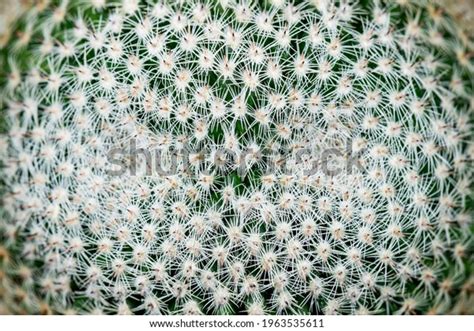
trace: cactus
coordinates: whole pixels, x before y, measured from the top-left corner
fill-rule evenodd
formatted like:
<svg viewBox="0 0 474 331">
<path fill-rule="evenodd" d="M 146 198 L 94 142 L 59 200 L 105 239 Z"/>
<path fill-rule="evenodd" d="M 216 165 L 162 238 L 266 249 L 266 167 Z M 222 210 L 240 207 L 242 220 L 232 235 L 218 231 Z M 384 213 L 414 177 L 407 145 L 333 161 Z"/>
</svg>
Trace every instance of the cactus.
<svg viewBox="0 0 474 331">
<path fill-rule="evenodd" d="M 441 8 L 428 1 L 231 0 L 171 1 L 42 0 L 28 9 L 1 41 L 3 68 L 0 72 L 3 135 L 0 141 L 2 196 L 0 231 L 0 310 L 10 313 L 163 314 L 412 314 L 460 312 L 472 299 L 472 170 L 473 50 L 472 41 Z M 164 167 L 156 167 L 156 154 Z"/>
</svg>

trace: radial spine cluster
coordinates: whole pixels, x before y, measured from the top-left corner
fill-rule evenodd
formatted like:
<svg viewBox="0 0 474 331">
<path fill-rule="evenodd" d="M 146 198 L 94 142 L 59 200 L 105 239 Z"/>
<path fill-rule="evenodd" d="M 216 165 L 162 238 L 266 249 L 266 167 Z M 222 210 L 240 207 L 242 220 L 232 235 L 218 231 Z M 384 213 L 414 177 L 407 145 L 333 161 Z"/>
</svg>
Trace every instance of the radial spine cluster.
<svg viewBox="0 0 474 331">
<path fill-rule="evenodd" d="M 472 296 L 472 176 L 473 44 L 441 9 L 426 1 L 231 0 L 147 1 L 66 0 L 38 2 L 16 25 L 13 36 L 1 39 L 6 70 L 1 73 L 1 99 L 6 130 L 0 139 L 2 201 L 0 227 L 0 311 L 35 313 L 178 314 L 344 314 L 445 313 Z M 126 150 L 133 144 L 136 153 L 111 160 L 111 151 Z M 168 168 L 158 170 L 147 161 L 157 153 Z M 321 159 L 332 151 L 331 167 L 340 171 L 324 169 Z M 112 172 L 119 166 L 131 165 L 134 171 Z M 346 167 L 357 155 L 357 166 Z"/>
</svg>

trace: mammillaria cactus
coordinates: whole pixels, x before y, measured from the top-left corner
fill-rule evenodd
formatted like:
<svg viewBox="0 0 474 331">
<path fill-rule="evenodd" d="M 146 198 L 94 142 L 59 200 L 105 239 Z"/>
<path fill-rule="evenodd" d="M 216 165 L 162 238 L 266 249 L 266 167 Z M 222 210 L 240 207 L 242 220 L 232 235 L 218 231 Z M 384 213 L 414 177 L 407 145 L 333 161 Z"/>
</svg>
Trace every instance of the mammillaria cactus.
<svg viewBox="0 0 474 331">
<path fill-rule="evenodd" d="M 147 1 L 65 0 L 37 2 L 15 25 L 12 36 L 3 38 L 2 102 L 4 134 L 0 142 L 3 205 L 0 236 L 0 302 L 4 312 L 196 314 L 445 313 L 472 295 L 471 158 L 473 154 L 471 118 L 474 109 L 472 43 L 441 9 L 426 1 L 232 0 Z"/>
</svg>

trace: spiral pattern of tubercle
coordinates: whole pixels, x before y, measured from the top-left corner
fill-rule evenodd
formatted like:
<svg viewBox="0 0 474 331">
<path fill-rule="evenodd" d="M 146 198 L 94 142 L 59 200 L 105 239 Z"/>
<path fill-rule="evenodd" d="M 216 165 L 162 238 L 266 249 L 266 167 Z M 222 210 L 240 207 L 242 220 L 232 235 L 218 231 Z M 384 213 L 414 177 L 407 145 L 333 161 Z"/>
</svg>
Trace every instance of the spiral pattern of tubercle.
<svg viewBox="0 0 474 331">
<path fill-rule="evenodd" d="M 2 38 L 2 61 L 8 72 L 0 72 L 4 133 L 0 140 L 2 199 L 0 230 L 0 310 L 7 313 L 206 314 L 304 314 L 433 313 L 462 312 L 472 299 L 472 141 L 473 79 L 472 42 L 441 9 L 427 1 L 342 1 L 231 0 L 147 1 L 68 0 L 39 2 L 22 17 L 10 36 Z M 165 161 L 184 146 L 192 151 L 171 173 L 153 172 L 139 167 L 137 173 L 111 174 L 109 150 L 126 147 L 133 141 L 140 150 L 159 150 Z M 320 169 L 310 174 L 306 171 L 325 150 L 337 150 L 337 162 L 348 161 L 347 146 L 360 157 L 360 168 L 335 174 Z M 215 156 L 222 148 L 242 158 L 247 170 L 241 174 L 235 164 Z M 269 172 L 259 155 L 270 150 L 287 152 L 268 156 L 274 164 L 285 163 Z"/>
</svg>

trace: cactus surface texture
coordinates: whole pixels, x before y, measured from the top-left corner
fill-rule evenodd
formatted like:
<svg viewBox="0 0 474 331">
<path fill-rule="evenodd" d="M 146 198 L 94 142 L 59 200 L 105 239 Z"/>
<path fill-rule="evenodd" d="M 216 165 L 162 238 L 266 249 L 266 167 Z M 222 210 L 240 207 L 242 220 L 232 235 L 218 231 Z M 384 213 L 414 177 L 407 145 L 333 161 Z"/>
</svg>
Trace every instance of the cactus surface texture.
<svg viewBox="0 0 474 331">
<path fill-rule="evenodd" d="M 474 85 L 473 42 L 440 7 L 428 1 L 232 0 L 147 1 L 129 0 L 37 0 L 0 40 L 1 167 L 0 172 L 0 313 L 121 314 L 409 314 L 467 312 L 474 288 L 472 249 L 472 181 Z"/>
</svg>

